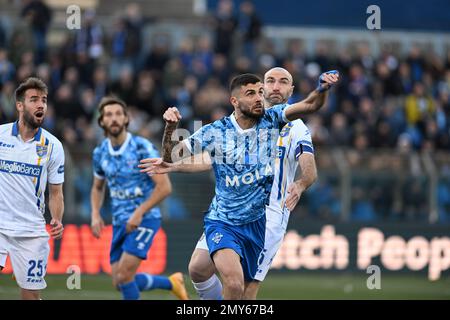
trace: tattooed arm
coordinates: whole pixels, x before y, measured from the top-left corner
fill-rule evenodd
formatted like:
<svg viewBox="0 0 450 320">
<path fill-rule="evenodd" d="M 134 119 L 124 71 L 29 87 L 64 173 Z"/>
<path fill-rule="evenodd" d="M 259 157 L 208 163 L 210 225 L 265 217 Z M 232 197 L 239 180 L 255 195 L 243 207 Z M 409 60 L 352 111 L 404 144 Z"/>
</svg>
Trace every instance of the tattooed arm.
<svg viewBox="0 0 450 320">
<path fill-rule="evenodd" d="M 189 156 L 191 156 L 191 153 L 188 148 L 186 144 L 179 141 L 179 137 L 177 136 L 176 131 L 178 124 L 181 119 L 181 115 L 177 108 L 173 107 L 167 109 L 163 116 L 166 124 L 163 136 L 162 147 L 162 157 L 163 161 L 170 163 L 176 162 Z"/>
</svg>

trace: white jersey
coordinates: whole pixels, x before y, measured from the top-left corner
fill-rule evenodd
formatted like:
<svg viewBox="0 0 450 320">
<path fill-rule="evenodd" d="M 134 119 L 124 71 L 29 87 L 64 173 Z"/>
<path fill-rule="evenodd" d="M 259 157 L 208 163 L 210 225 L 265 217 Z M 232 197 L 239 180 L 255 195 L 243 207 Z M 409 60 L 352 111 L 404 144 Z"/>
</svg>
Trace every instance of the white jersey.
<svg viewBox="0 0 450 320">
<path fill-rule="evenodd" d="M 268 208 L 272 211 L 282 214 L 286 212 L 285 201 L 287 195 L 286 191 L 288 187 L 294 180 L 298 164 L 297 162 L 299 157 L 302 153 L 309 153 L 313 154 L 314 152 L 311 136 L 308 129 L 302 120 L 298 119 L 285 125 L 281 131 L 277 142 L 278 152 L 274 168 L 274 180 L 272 186 L 269 205 Z"/>
<path fill-rule="evenodd" d="M 274 172 L 274 181 L 272 186 L 269 205 L 266 208 L 266 219 L 265 242 L 263 251 L 261 254 L 255 279 L 259 281 L 264 280 L 275 256 L 283 241 L 287 228 L 290 212 L 285 206 L 285 200 L 288 195 L 286 191 L 288 187 L 293 181 L 295 177 L 298 164 L 298 159 L 301 154 L 306 153 L 314 154 L 311 136 L 308 129 L 302 120 L 298 119 L 290 123 L 286 124 L 280 133 L 277 143 L 278 147 L 278 155 L 276 161 Z"/>
<path fill-rule="evenodd" d="M 17 122 L 0 125 L 0 232 L 10 236 L 34 237 L 47 235 L 44 216 L 45 208 L 45 202 L 44 195 L 47 183 L 54 184 L 60 184 L 64 182 L 64 151 L 60 141 L 44 129 L 40 128 L 34 138 L 28 141 L 23 141 L 19 134 Z"/>
</svg>

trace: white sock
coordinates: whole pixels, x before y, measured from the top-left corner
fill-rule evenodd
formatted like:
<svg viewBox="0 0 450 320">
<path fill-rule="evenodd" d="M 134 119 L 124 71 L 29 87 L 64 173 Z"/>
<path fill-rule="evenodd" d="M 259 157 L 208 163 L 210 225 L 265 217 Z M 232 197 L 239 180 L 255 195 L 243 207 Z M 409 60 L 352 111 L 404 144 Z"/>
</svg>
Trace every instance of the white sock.
<svg viewBox="0 0 450 320">
<path fill-rule="evenodd" d="M 201 300 L 223 300 L 222 291 L 222 284 L 220 280 L 215 273 L 212 277 L 207 280 L 203 282 L 199 282 L 199 283 L 192 282 L 195 289 L 199 296 Z"/>
</svg>

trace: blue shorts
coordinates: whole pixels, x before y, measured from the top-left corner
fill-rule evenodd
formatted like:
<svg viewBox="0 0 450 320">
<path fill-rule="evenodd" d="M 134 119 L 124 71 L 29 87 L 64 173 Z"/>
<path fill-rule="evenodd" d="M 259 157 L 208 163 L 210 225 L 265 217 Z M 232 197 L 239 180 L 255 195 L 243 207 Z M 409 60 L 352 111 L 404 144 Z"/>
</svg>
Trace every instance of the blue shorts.
<svg viewBox="0 0 450 320">
<path fill-rule="evenodd" d="M 152 243 L 155 235 L 161 226 L 161 219 L 148 219 L 142 221 L 139 227 L 132 232 L 127 234 L 126 231 L 126 223 L 117 226 L 113 226 L 113 235 L 110 252 L 110 263 L 112 264 L 120 260 L 122 253 L 126 252 L 139 258 L 145 260 Z"/>
<path fill-rule="evenodd" d="M 217 220 L 205 219 L 204 227 L 205 231 L 205 235 L 211 258 L 217 250 L 228 248 L 234 250 L 241 258 L 241 264 L 243 269 L 245 281 L 251 281 L 255 280 L 255 276 L 258 269 L 258 261 L 264 248 L 266 219 L 264 214 L 262 218 L 250 223 L 241 225 L 230 225 Z"/>
</svg>

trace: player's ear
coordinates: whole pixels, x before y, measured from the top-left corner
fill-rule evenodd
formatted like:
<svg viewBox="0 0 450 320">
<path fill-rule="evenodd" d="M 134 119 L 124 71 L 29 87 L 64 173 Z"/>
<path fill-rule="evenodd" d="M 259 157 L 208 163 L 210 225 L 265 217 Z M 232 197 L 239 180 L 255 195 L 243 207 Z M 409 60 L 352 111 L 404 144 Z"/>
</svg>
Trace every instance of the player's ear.
<svg viewBox="0 0 450 320">
<path fill-rule="evenodd" d="M 99 126 L 102 128 L 104 128 L 103 121 L 103 116 L 100 116 L 97 121 Z"/>
<path fill-rule="evenodd" d="M 238 105 L 238 100 L 235 96 L 231 96 L 230 99 L 230 103 L 234 106 L 232 107 L 237 107 Z"/>
<path fill-rule="evenodd" d="M 21 111 L 23 111 L 24 106 L 22 101 L 18 100 L 20 101 L 16 101 L 16 110 L 20 112 Z"/>
</svg>

